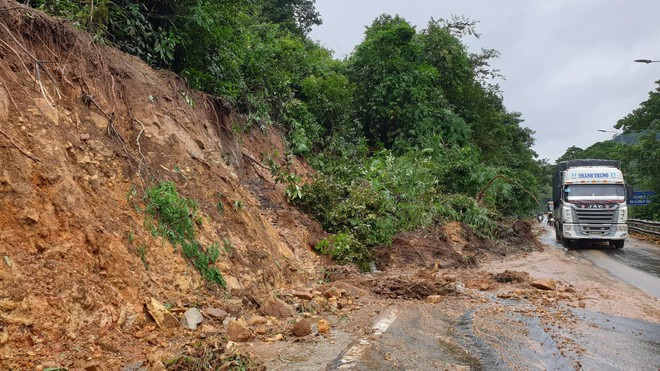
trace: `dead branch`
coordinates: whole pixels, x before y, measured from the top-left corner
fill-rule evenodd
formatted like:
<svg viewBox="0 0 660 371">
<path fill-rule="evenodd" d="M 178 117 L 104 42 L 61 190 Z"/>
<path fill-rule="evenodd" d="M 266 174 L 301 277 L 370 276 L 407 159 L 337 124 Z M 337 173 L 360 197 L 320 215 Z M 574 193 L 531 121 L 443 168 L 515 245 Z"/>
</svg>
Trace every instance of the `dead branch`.
<svg viewBox="0 0 660 371">
<path fill-rule="evenodd" d="M 21 118 L 25 120 L 25 118 L 22 113 L 15 101 L 8 88 L 4 81 L 0 81 L 4 87 L 4 88 L 6 92 Z"/>
<path fill-rule="evenodd" d="M 252 156 L 252 155 L 242 148 L 241 151 L 243 156 L 244 156 L 250 160 L 255 164 L 265 169 L 270 171 L 270 168 L 269 168 L 264 165 L 259 161 Z"/>
<path fill-rule="evenodd" d="M 2 130 L 0 128 L 0 133 L 4 135 L 16 149 L 18 149 L 22 154 L 36 162 L 41 162 L 41 160 L 28 152 L 25 150 L 14 141 L 14 139 Z"/>
<path fill-rule="evenodd" d="M 42 61 L 37 58 L 16 38 L 8 27 L 2 22 L 2 26 L 6 32 L 12 39 L 23 51 L 26 54 L 30 57 L 35 65 L 35 83 L 39 84 L 41 92 L 44 97 L 52 107 L 51 101 L 52 99 L 43 86 L 40 77 L 40 73 L 41 65 L 48 63 L 59 63 L 52 61 Z M 50 78 L 54 85 L 55 90 L 58 95 L 58 98 L 61 98 L 61 92 L 58 84 L 56 79 L 55 79 L 47 68 L 44 68 L 48 77 Z M 5 42 L 3 41 L 6 47 L 12 50 L 18 57 L 18 53 Z M 27 71 L 29 71 L 23 62 L 21 61 Z"/>
<path fill-rule="evenodd" d="M 133 118 L 133 120 L 141 125 L 141 129 L 136 139 L 136 143 L 138 150 L 138 152 L 141 156 L 145 164 L 149 164 L 148 163 L 141 149 L 140 138 L 142 134 L 145 130 L 145 127 L 143 123 L 137 119 Z"/>
<path fill-rule="evenodd" d="M 521 189 L 532 197 L 536 202 L 536 203 L 540 205 L 540 204 L 536 197 L 524 187 L 517 182 L 501 174 L 498 174 L 489 181 L 485 188 L 482 189 L 478 194 L 476 198 L 477 202 L 480 203 L 486 191 L 493 183 L 497 178 L 502 178 L 516 185 L 521 188 Z"/>
</svg>

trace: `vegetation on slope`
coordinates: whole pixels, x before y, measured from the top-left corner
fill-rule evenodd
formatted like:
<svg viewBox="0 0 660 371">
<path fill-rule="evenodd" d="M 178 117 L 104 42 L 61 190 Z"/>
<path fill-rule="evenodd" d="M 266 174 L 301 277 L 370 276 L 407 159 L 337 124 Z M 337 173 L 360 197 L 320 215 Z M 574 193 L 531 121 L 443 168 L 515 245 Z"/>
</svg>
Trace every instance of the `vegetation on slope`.
<svg viewBox="0 0 660 371">
<path fill-rule="evenodd" d="M 313 25 L 322 23 L 312 0 L 196 1 L 105 0 L 94 2 L 78 0 L 31 0 L 28 4 L 70 19 L 81 28 L 95 34 L 98 42 L 114 45 L 156 67 L 173 69 L 193 87 L 221 97 L 225 104 L 246 114 L 248 126 L 282 125 L 287 133 L 290 155 L 303 156 L 316 168 L 319 177 L 300 188 L 295 174 L 285 174 L 294 192 L 291 201 L 318 219 L 326 230 L 334 234 L 318 248 L 342 261 L 364 263 L 370 247 L 388 244 L 397 232 L 417 229 L 450 220 L 465 222 L 485 236 L 496 236 L 497 218 L 526 216 L 537 206 L 534 196 L 538 188 L 541 167 L 534 159 L 532 131 L 521 126 L 520 113 L 506 111 L 498 86 L 491 82 L 499 75 L 487 64 L 498 52 L 487 49 L 478 54 L 469 53 L 461 38 L 477 35 L 474 21 L 456 17 L 449 20 L 431 20 L 421 32 L 400 16 L 381 15 L 367 28 L 363 42 L 343 61 L 332 59 L 332 53 L 305 37 Z"/>
</svg>

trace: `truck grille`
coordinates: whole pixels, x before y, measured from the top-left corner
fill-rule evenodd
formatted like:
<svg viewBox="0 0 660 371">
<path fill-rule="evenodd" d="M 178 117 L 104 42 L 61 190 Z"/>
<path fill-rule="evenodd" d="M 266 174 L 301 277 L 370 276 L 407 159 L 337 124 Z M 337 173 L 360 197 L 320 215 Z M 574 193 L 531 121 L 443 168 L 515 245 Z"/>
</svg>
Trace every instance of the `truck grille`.
<svg viewBox="0 0 660 371">
<path fill-rule="evenodd" d="M 575 211 L 577 218 L 577 222 L 581 224 L 608 224 L 616 222 L 615 217 L 617 214 L 618 207 L 611 209 L 596 209 L 576 208 Z"/>
</svg>

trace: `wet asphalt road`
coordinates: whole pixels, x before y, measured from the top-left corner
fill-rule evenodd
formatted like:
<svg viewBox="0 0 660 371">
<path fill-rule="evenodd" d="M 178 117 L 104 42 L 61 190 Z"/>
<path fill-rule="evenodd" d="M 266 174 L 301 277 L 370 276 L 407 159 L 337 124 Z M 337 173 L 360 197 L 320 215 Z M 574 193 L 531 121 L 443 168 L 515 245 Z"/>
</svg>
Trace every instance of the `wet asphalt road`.
<svg viewBox="0 0 660 371">
<path fill-rule="evenodd" d="M 462 309 L 459 303 L 451 309 L 445 306 L 416 303 L 407 303 L 389 309 L 394 318 L 384 331 L 379 330 L 377 336 L 368 336 L 358 340 L 329 364 L 327 369 L 382 370 L 423 370 L 446 369 L 500 370 L 660 370 L 660 324 L 636 319 L 609 315 L 577 308 L 556 309 L 581 324 L 577 327 L 548 323 L 532 314 L 537 308 L 525 301 L 505 300 L 486 295 L 481 305 L 465 305 Z M 660 293 L 660 249 L 638 240 L 628 240 L 624 249 L 611 249 L 607 244 L 583 244 L 564 250 L 566 254 L 577 259 L 586 259 L 624 281 L 645 291 L 657 299 Z M 554 233 L 548 229 L 541 239 L 548 246 L 564 249 L 554 238 Z M 506 308 L 494 313 L 493 307 Z"/>
<path fill-rule="evenodd" d="M 643 290 L 656 298 L 660 298 L 660 248 L 649 243 L 635 239 L 628 238 L 623 249 L 612 248 L 605 242 L 583 242 L 577 243 L 565 250 L 568 255 L 589 260 L 594 264 L 626 282 Z M 561 244 L 555 240 L 554 233 L 548 228 L 541 238 L 542 243 L 555 248 L 564 249 Z"/>
</svg>

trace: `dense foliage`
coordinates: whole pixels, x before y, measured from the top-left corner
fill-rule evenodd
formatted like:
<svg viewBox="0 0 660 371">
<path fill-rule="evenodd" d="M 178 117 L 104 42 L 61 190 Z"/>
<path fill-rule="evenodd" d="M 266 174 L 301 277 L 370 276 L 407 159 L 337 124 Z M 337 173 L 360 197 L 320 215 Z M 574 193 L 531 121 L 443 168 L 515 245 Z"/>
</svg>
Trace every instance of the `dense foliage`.
<svg viewBox="0 0 660 371">
<path fill-rule="evenodd" d="M 361 264 L 369 255 L 369 248 L 389 243 L 396 233 L 447 221 L 467 222 L 484 236 L 495 236 L 497 218 L 527 216 L 537 205 L 534 195 L 543 176 L 532 149 L 534 132 L 521 126 L 520 113 L 506 111 L 498 86 L 492 82 L 499 74 L 487 64 L 498 52 L 487 49 L 478 54 L 469 53 L 461 38 L 477 35 L 474 21 L 458 17 L 447 20 L 431 20 L 421 32 L 400 16 L 380 15 L 366 30 L 363 42 L 343 61 L 334 60 L 330 52 L 305 37 L 312 27 L 322 22 L 312 0 L 99 0 L 30 0 L 31 5 L 68 18 L 94 34 L 97 41 L 113 44 L 157 67 L 171 69 L 183 76 L 192 87 L 214 94 L 246 115 L 248 125 L 282 125 L 288 134 L 290 154 L 303 156 L 319 171 L 317 179 L 301 188 L 295 174 L 285 174 L 271 162 L 271 168 L 289 185 L 291 201 L 317 218 L 332 235 L 319 249 L 342 261 Z"/>
</svg>

